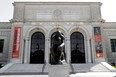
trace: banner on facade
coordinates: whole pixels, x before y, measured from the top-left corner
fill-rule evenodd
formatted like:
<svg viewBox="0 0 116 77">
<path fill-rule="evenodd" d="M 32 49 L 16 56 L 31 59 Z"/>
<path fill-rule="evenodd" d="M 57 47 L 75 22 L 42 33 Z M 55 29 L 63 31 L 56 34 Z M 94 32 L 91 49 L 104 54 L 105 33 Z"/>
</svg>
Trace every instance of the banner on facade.
<svg viewBox="0 0 116 77">
<path fill-rule="evenodd" d="M 21 27 L 14 27 L 14 34 L 13 45 L 12 54 L 12 58 L 19 58 L 19 53 L 20 47 L 20 43 L 21 31 Z"/>
<path fill-rule="evenodd" d="M 94 34 L 95 46 L 96 54 L 96 58 L 103 58 L 103 56 L 104 58 L 103 53 L 102 40 L 101 36 L 101 32 L 100 27 L 94 27 Z"/>
</svg>

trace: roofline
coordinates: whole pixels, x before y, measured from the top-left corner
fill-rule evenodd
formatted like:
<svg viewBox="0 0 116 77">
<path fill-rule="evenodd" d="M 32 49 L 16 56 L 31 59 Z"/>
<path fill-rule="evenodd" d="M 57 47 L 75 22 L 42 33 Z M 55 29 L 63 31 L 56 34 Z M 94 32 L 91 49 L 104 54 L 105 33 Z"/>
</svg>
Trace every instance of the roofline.
<svg viewBox="0 0 116 77">
<path fill-rule="evenodd" d="M 45 5 L 81 5 L 85 4 L 86 5 L 91 5 L 93 4 L 96 5 L 94 4 L 101 5 L 103 4 L 100 2 L 37 2 L 39 1 L 31 2 L 25 2 L 21 1 L 23 2 L 17 1 L 16 1 L 12 4 L 37 4 L 42 5 L 40 4 Z"/>
<path fill-rule="evenodd" d="M 11 22 L 4 21 L 2 22 L 0 22 L 1 23 L 9 23 Z"/>
<path fill-rule="evenodd" d="M 116 23 L 116 22 L 111 22 L 113 21 L 109 22 L 104 22 L 107 23 Z"/>
</svg>

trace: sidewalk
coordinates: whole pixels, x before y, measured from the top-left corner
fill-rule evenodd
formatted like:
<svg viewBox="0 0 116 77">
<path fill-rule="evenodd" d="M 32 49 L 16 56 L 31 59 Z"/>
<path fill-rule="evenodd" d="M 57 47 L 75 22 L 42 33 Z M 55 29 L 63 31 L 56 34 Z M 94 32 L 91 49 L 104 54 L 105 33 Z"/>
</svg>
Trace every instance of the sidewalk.
<svg viewBox="0 0 116 77">
<path fill-rule="evenodd" d="M 71 74 L 70 77 L 116 77 L 116 72 L 90 72 L 86 73 L 81 73 Z M 0 77 L 50 77 L 47 75 L 1 75 Z"/>
<path fill-rule="evenodd" d="M 81 73 L 71 74 L 70 77 L 116 77 L 116 72 L 90 72 L 86 73 Z"/>
</svg>

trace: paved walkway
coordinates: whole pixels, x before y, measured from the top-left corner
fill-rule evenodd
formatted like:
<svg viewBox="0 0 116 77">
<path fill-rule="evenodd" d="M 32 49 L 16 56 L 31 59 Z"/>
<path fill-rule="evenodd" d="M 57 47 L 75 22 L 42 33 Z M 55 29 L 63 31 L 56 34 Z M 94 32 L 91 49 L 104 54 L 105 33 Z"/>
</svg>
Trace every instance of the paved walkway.
<svg viewBox="0 0 116 77">
<path fill-rule="evenodd" d="M 70 77 L 116 77 L 116 72 L 112 73 L 110 72 L 90 72 L 86 73 L 79 73 L 70 75 Z"/>
<path fill-rule="evenodd" d="M 81 73 L 71 74 L 70 77 L 116 77 L 116 72 L 90 72 L 86 73 Z M 48 77 L 48 75 L 0 75 L 0 77 Z"/>
</svg>

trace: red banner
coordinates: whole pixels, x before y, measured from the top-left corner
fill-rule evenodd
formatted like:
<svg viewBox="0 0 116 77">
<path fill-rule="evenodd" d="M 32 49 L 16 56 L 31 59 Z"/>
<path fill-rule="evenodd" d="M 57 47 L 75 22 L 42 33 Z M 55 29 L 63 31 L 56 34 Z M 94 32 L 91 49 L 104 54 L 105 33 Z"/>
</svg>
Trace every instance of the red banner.
<svg viewBox="0 0 116 77">
<path fill-rule="evenodd" d="M 13 47 L 12 52 L 12 58 L 19 58 L 19 53 L 20 47 L 20 43 L 21 31 L 21 27 L 15 27 L 14 30 L 14 34 L 13 45 L 12 49 Z"/>
<path fill-rule="evenodd" d="M 95 42 L 101 42 L 101 35 L 94 35 Z"/>
<path fill-rule="evenodd" d="M 95 46 L 96 54 L 96 58 L 103 58 L 103 56 L 104 58 L 103 53 L 102 40 L 100 27 L 94 27 L 94 34 Z"/>
<path fill-rule="evenodd" d="M 97 58 L 103 58 L 103 53 L 97 52 L 96 55 Z"/>
</svg>

